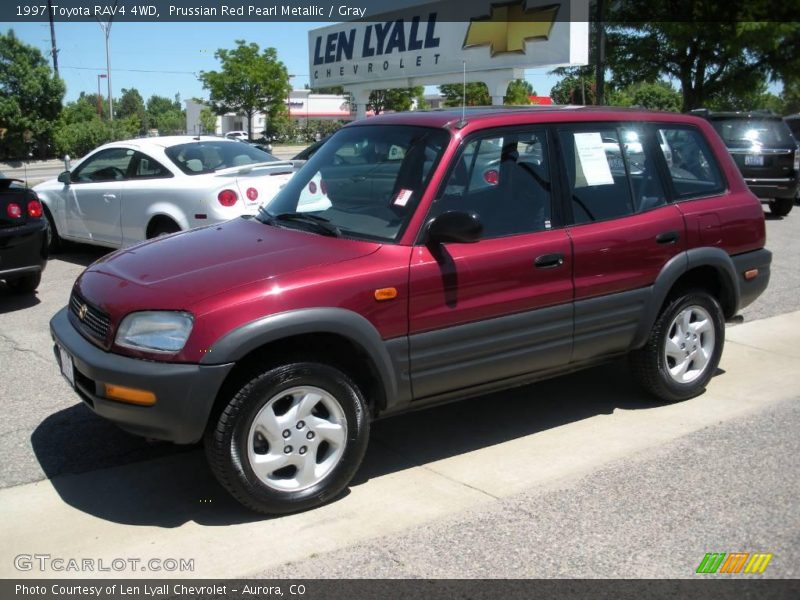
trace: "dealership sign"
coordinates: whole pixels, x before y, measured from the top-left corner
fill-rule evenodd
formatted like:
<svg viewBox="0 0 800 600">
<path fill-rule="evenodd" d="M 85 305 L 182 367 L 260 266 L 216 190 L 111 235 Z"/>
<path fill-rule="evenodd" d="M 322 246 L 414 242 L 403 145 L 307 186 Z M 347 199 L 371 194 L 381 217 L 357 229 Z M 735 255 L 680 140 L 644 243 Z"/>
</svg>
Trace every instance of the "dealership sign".
<svg viewBox="0 0 800 600">
<path fill-rule="evenodd" d="M 442 21 L 435 4 L 421 5 L 386 15 L 386 21 L 346 22 L 309 31 L 309 62 L 311 86 L 379 84 L 381 88 L 391 87 L 392 79 L 400 86 L 445 82 L 443 76 L 461 73 L 465 66 L 471 80 L 481 80 L 475 75 L 489 71 L 586 64 L 588 60 L 588 0 L 518 0 L 514 2 L 486 3 L 480 14 L 465 16 L 462 22 Z"/>
</svg>

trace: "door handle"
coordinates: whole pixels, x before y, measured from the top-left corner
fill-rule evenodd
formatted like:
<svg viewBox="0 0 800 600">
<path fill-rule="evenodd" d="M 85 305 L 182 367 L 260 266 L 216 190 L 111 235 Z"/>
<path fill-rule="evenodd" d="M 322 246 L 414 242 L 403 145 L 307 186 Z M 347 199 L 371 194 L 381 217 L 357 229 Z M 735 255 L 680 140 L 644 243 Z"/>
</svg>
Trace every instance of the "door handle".
<svg viewBox="0 0 800 600">
<path fill-rule="evenodd" d="M 115 194 L 107 193 L 105 194 L 103 194 L 103 198 L 107 200 L 112 199 L 116 199 L 116 195 Z"/>
<path fill-rule="evenodd" d="M 564 262 L 564 255 L 560 253 L 554 253 L 550 254 L 545 254 L 537 257 L 534 262 L 536 268 L 546 269 L 560 267 Z"/>
<path fill-rule="evenodd" d="M 662 232 L 656 236 L 656 242 L 659 244 L 672 244 L 678 241 L 680 236 L 677 231 L 669 231 L 667 232 Z"/>
</svg>

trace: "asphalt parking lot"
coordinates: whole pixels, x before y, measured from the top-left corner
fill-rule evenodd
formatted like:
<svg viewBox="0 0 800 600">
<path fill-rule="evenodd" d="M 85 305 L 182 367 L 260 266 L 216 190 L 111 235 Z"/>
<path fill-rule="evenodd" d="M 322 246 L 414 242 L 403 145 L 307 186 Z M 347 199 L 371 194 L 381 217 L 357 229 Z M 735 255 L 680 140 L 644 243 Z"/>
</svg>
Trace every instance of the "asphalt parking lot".
<svg viewBox="0 0 800 600">
<path fill-rule="evenodd" d="M 240 509 L 211 478 L 198 448 L 150 442 L 127 434 L 89 412 L 63 382 L 52 354 L 47 321 L 67 302 L 71 285 L 82 269 L 108 251 L 76 244 L 50 261 L 37 295 L 13 296 L 0 284 L 0 395 L 7 406 L 0 428 L 0 451 L 4 458 L 0 476 L 0 530 L 8 543 L 0 558 L 1 576 L 14 576 L 9 551 L 63 552 L 93 556 L 129 550 L 198 555 L 198 575 L 344 576 L 503 577 L 555 576 L 686 577 L 705 551 L 763 550 L 780 554 L 766 575 L 797 578 L 800 559 L 797 446 L 798 394 L 792 382 L 800 357 L 793 339 L 767 354 L 766 345 L 798 333 L 800 319 L 786 314 L 800 310 L 800 269 L 797 262 L 800 209 L 783 219 L 767 218 L 768 246 L 774 253 L 771 285 L 765 294 L 743 312 L 744 324 L 731 327 L 722 372 L 705 396 L 678 405 L 656 406 L 627 381 L 624 363 L 524 388 L 376 423 L 366 463 L 346 498 L 320 509 L 280 519 L 266 519 Z M 270 540 L 282 535 L 282 551 L 256 560 L 225 555 L 253 534 L 265 538 L 253 544 L 269 553 Z M 643 548 L 659 556 L 672 553 L 669 561 L 646 560 Z M 561 548 L 557 561 L 543 550 Z"/>
</svg>

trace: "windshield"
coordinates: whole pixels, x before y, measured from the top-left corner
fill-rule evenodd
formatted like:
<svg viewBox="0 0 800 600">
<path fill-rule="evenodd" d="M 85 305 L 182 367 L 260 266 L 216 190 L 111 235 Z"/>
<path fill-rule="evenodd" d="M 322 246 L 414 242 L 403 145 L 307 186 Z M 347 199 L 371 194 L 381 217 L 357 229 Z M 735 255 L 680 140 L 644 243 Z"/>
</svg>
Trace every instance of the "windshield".
<svg viewBox="0 0 800 600">
<path fill-rule="evenodd" d="M 793 141 L 787 125 L 780 119 L 756 119 L 740 117 L 713 118 L 712 124 L 728 147 L 766 146 L 770 147 L 791 145 Z"/>
<path fill-rule="evenodd" d="M 275 157 L 247 143 L 235 141 L 213 140 L 211 141 L 200 141 L 177 145 L 165 149 L 165 153 L 180 170 L 189 175 L 196 175 L 214 172 L 223 169 L 267 162 L 278 161 Z"/>
<path fill-rule="evenodd" d="M 394 241 L 399 237 L 421 197 L 450 137 L 446 130 L 404 125 L 365 125 L 342 129 L 326 142 L 263 210 L 261 220 L 272 223 L 272 217 L 292 213 L 300 213 L 323 219 L 344 236 L 383 241 Z M 279 220 L 280 225 L 303 227 L 302 220 Z"/>
</svg>

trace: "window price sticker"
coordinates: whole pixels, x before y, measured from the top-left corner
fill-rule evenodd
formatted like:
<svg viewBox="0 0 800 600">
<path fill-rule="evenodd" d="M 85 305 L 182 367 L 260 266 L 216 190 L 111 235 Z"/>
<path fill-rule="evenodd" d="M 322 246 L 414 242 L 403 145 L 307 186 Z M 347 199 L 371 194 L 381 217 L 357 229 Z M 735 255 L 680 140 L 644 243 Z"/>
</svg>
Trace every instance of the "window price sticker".
<svg viewBox="0 0 800 600">
<path fill-rule="evenodd" d="M 394 199 L 393 203 L 395 206 L 399 206 L 403 207 L 406 206 L 412 195 L 414 191 L 407 189 L 401 189 L 397 194 Z"/>
</svg>

